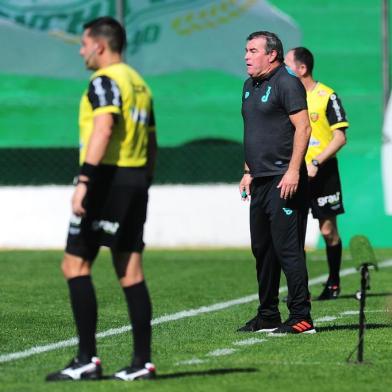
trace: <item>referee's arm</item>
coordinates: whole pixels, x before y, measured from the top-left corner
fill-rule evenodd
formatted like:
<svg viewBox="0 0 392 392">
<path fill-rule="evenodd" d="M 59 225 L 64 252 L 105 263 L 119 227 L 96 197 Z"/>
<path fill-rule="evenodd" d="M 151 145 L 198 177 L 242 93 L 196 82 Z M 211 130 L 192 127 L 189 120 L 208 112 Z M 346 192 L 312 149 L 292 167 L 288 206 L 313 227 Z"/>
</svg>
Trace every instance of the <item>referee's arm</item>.
<svg viewBox="0 0 392 392">
<path fill-rule="evenodd" d="M 86 154 L 85 163 L 95 166 L 98 166 L 104 156 L 110 140 L 114 123 L 114 116 L 110 113 L 103 113 L 94 117 L 93 127 L 93 131 L 90 137 Z M 76 187 L 72 199 L 72 210 L 75 215 L 79 216 L 83 216 L 86 212 L 83 206 L 83 201 L 87 192 L 87 186 L 83 181 L 90 181 L 90 178 L 80 173 L 79 178 L 81 181 Z"/>
<path fill-rule="evenodd" d="M 329 144 L 326 147 L 320 154 L 315 157 L 319 162 L 319 164 L 322 164 L 337 153 L 346 143 L 347 141 L 346 134 L 345 132 L 346 128 L 341 128 L 343 129 L 338 128 L 333 131 L 333 137 Z"/>
<path fill-rule="evenodd" d="M 95 166 L 99 165 L 104 156 L 108 146 L 111 137 L 114 124 L 114 118 L 113 114 L 109 113 L 104 113 L 98 115 L 94 117 L 93 130 L 88 143 L 86 155 L 85 162 Z"/>
<path fill-rule="evenodd" d="M 155 166 L 157 157 L 158 145 L 157 146 L 156 127 L 155 117 L 154 110 L 152 102 L 148 126 L 148 134 L 147 157 L 147 165 L 146 163 L 147 171 L 147 178 L 149 185 L 151 185 L 153 178 L 155 170 Z"/>
</svg>

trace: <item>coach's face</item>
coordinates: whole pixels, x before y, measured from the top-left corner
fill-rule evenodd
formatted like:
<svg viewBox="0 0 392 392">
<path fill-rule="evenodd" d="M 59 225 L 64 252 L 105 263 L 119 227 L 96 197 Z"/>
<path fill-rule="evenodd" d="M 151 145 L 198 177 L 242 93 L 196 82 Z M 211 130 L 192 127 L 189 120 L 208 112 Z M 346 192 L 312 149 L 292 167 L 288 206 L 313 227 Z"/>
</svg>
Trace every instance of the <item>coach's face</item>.
<svg viewBox="0 0 392 392">
<path fill-rule="evenodd" d="M 268 54 L 266 52 L 266 37 L 257 37 L 253 39 L 248 41 L 245 50 L 245 59 L 247 70 L 248 75 L 254 78 L 260 77 L 268 73 L 271 69 L 271 64 L 275 61 L 277 54 L 275 50 Z"/>
<path fill-rule="evenodd" d="M 88 29 L 84 31 L 81 42 L 80 54 L 83 58 L 85 63 L 86 68 L 92 70 L 97 70 L 98 68 L 97 58 L 98 44 L 94 38 L 89 35 L 89 31 Z"/>
</svg>

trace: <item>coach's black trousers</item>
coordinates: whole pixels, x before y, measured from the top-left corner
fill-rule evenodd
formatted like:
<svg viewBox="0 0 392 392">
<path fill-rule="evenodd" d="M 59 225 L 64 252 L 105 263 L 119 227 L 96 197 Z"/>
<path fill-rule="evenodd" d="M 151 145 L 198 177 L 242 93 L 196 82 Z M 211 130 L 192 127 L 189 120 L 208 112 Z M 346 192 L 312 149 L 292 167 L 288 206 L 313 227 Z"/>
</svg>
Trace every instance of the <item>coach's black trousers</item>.
<svg viewBox="0 0 392 392">
<path fill-rule="evenodd" d="M 278 306 L 279 298 L 280 271 L 283 270 L 287 280 L 288 290 L 288 301 L 289 317 L 293 319 L 310 318 L 310 297 L 308 289 L 308 279 L 304 248 L 308 208 L 308 194 L 307 189 L 308 183 L 306 172 L 302 172 L 297 192 L 291 200 L 280 199 L 280 191 L 277 187 L 282 177 L 281 175 L 268 177 L 254 178 L 251 187 L 250 224 L 252 251 L 256 259 L 256 267 L 259 290 L 259 315 L 264 319 L 275 319 L 280 317 Z"/>
</svg>

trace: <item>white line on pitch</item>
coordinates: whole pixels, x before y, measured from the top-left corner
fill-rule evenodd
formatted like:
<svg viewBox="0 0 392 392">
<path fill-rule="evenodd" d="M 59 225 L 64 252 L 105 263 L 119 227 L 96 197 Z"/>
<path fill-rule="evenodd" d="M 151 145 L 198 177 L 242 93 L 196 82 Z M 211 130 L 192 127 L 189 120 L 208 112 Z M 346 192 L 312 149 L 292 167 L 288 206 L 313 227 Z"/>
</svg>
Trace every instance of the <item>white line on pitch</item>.
<svg viewBox="0 0 392 392">
<path fill-rule="evenodd" d="M 314 323 L 327 322 L 336 320 L 339 317 L 335 316 L 325 316 L 314 320 Z"/>
<path fill-rule="evenodd" d="M 233 353 L 238 350 L 231 348 L 223 348 L 221 349 L 217 349 L 206 354 L 206 356 L 214 356 L 212 357 L 220 356 L 229 355 Z"/>
<path fill-rule="evenodd" d="M 202 360 L 198 358 L 191 358 L 193 359 L 177 362 L 176 364 L 177 366 L 182 365 L 192 365 L 199 364 L 207 362 L 207 360 Z"/>
<path fill-rule="evenodd" d="M 254 338 L 251 338 L 243 340 L 233 342 L 232 344 L 238 346 L 252 345 L 261 343 L 267 341 L 267 339 Z"/>
<path fill-rule="evenodd" d="M 314 322 L 316 324 L 323 323 L 333 321 L 341 318 L 347 316 L 359 315 L 360 312 L 357 310 L 348 310 L 346 311 L 340 312 L 338 315 L 334 316 L 325 316 L 315 319 Z M 365 314 L 374 313 L 386 313 L 391 312 L 387 309 L 383 309 L 381 310 L 366 310 Z"/>
<path fill-rule="evenodd" d="M 162 316 L 152 320 L 152 325 L 154 325 L 196 316 L 202 314 L 229 308 L 233 306 L 248 303 L 258 299 L 258 295 L 255 294 L 228 301 L 217 303 L 209 306 L 205 306 L 195 309 L 185 310 L 169 315 Z M 7 362 L 14 360 L 25 358 L 38 354 L 58 349 L 77 345 L 77 338 L 70 338 L 72 339 L 65 340 L 55 343 L 40 346 L 36 346 L 23 351 L 0 355 L 0 363 Z M 106 331 L 98 333 L 96 335 L 98 339 L 123 333 L 130 331 L 131 327 L 129 326 L 122 326 L 124 327 L 110 329 Z M 327 279 L 328 275 L 325 274 L 309 280 L 309 286 L 315 285 L 323 282 Z M 352 275 L 358 271 L 354 268 L 346 268 L 339 273 L 341 277 Z M 392 259 L 379 263 L 379 268 L 392 267 Z M 286 286 L 279 289 L 280 293 L 288 291 Z"/>
<path fill-rule="evenodd" d="M 248 346 L 261 343 L 267 341 L 267 339 L 254 338 L 251 338 L 247 339 L 236 341 L 232 343 L 235 346 Z M 217 349 L 206 354 L 206 356 L 215 356 L 230 355 L 237 351 L 236 349 L 229 348 L 225 348 L 223 349 Z M 186 365 L 191 365 L 204 363 L 209 361 L 205 359 L 193 358 L 189 360 L 180 361 L 176 363 L 177 366 Z"/>
</svg>

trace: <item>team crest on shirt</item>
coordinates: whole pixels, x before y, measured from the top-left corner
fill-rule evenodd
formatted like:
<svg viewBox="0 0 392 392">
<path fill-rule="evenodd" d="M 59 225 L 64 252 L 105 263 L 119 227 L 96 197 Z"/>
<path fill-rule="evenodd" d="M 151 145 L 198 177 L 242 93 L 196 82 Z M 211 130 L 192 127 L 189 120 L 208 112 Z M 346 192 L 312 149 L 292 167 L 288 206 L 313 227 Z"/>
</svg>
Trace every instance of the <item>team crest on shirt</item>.
<svg viewBox="0 0 392 392">
<path fill-rule="evenodd" d="M 319 118 L 319 114 L 317 112 L 314 112 L 310 113 L 310 118 L 312 122 L 316 122 Z"/>
<path fill-rule="evenodd" d="M 325 96 L 329 94 L 324 90 L 319 90 L 318 93 L 319 96 Z"/>
<path fill-rule="evenodd" d="M 245 100 L 246 99 L 250 96 L 250 92 L 248 91 L 246 91 L 244 95 Z"/>
</svg>

